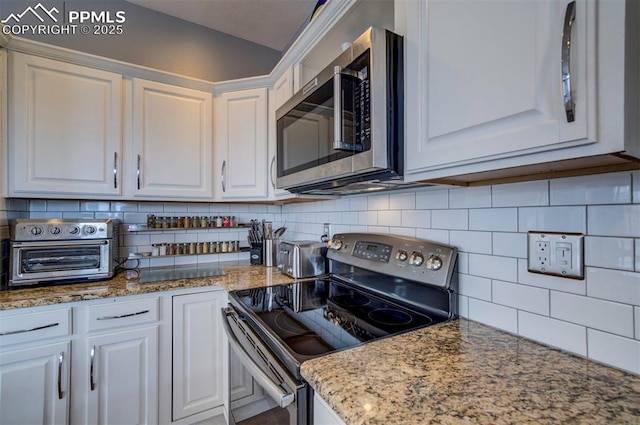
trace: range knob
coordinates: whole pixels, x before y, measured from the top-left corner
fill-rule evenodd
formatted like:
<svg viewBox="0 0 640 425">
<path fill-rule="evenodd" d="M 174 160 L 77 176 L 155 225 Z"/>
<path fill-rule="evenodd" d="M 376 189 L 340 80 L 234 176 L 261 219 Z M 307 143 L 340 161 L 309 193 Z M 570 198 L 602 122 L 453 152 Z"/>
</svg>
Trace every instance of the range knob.
<svg viewBox="0 0 640 425">
<path fill-rule="evenodd" d="M 427 258 L 426 263 L 426 268 L 430 270 L 438 270 L 443 266 L 443 262 L 441 258 L 436 255 L 431 255 Z"/>
<path fill-rule="evenodd" d="M 35 236 L 38 236 L 42 234 L 43 233 L 43 229 L 41 227 L 35 226 L 30 229 L 30 233 Z"/>
<path fill-rule="evenodd" d="M 68 233 L 73 235 L 77 235 L 80 231 L 80 229 L 78 226 L 74 225 L 68 228 Z"/>
<path fill-rule="evenodd" d="M 417 267 L 418 266 L 422 265 L 424 262 L 424 257 L 421 253 L 417 252 L 413 252 L 410 257 L 409 260 L 409 264 Z"/>
<path fill-rule="evenodd" d="M 60 228 L 56 226 L 53 226 L 49 228 L 49 232 L 54 235 L 57 235 L 61 233 L 61 229 Z"/>
<path fill-rule="evenodd" d="M 85 229 L 85 233 L 90 235 L 95 234 L 97 230 L 95 226 L 86 226 Z"/>
<path fill-rule="evenodd" d="M 396 254 L 395 259 L 402 262 L 406 261 L 408 257 L 408 253 L 407 252 L 403 250 L 399 250 Z"/>
<path fill-rule="evenodd" d="M 343 244 L 342 240 L 333 238 L 335 239 L 331 239 L 328 243 L 328 248 L 334 250 L 340 250 Z"/>
</svg>

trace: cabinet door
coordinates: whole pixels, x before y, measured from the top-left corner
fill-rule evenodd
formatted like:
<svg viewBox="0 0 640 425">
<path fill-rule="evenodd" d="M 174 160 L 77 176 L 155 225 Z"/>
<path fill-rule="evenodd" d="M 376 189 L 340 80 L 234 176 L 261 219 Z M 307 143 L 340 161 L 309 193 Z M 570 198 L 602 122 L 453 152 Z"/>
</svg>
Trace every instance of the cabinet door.
<svg viewBox="0 0 640 425">
<path fill-rule="evenodd" d="M 85 417 L 81 419 L 75 417 L 74 422 L 100 424 L 153 424 L 158 422 L 158 325 L 94 336 L 87 339 L 87 349 L 85 354 L 89 364 L 85 374 L 88 392 Z"/>
<path fill-rule="evenodd" d="M 191 199 L 213 200 L 212 179 L 212 123 L 213 119 L 212 110 L 213 96 L 209 93 L 134 78 L 133 85 L 133 157 L 131 162 L 133 167 L 132 182 L 134 196 L 139 197 Z"/>
<path fill-rule="evenodd" d="M 267 88 L 260 88 L 224 93 L 216 99 L 215 113 L 216 119 L 216 140 L 217 176 L 220 180 L 216 187 L 217 194 L 216 198 L 225 199 L 263 199 L 267 197 L 267 92 Z"/>
<path fill-rule="evenodd" d="M 278 199 L 284 196 L 292 196 L 291 193 L 283 189 L 276 189 L 277 153 L 277 138 L 276 115 L 276 110 L 289 99 L 293 94 L 293 69 L 288 67 L 286 72 L 275 82 L 273 87 L 269 92 L 269 167 L 268 171 L 269 181 L 269 197 Z"/>
<path fill-rule="evenodd" d="M 19 53 L 11 52 L 9 56 L 10 76 L 8 119 L 11 124 L 9 128 L 9 195 L 22 196 L 37 193 L 65 196 L 82 195 L 93 197 L 100 195 L 118 195 L 121 191 L 122 87 L 122 76 L 112 73 Z"/>
<path fill-rule="evenodd" d="M 222 292 L 208 292 L 173 297 L 173 421 L 223 405 L 223 375 L 222 371 L 223 347 L 221 313 L 224 296 Z"/>
<path fill-rule="evenodd" d="M 424 1 L 412 0 L 407 2 L 406 65 L 406 168 L 408 173 L 435 170 L 451 173 L 450 167 L 485 162 L 481 167 L 491 169 L 492 165 L 487 161 L 589 143 L 587 136 L 587 117 L 594 112 L 589 97 L 594 79 L 592 50 L 586 48 L 594 42 L 586 37 L 595 17 L 595 2 L 577 1 L 574 25 L 570 28 L 571 40 L 570 47 L 571 85 L 575 107 L 575 121 L 569 121 L 565 112 L 562 88 L 562 54 L 565 13 L 568 1 L 546 0 L 499 1 L 481 0 L 432 0 Z"/>
<path fill-rule="evenodd" d="M 68 423 L 69 413 L 69 358 L 70 342 L 66 341 L 53 344 L 0 353 L 0 424 L 61 424 Z"/>
</svg>

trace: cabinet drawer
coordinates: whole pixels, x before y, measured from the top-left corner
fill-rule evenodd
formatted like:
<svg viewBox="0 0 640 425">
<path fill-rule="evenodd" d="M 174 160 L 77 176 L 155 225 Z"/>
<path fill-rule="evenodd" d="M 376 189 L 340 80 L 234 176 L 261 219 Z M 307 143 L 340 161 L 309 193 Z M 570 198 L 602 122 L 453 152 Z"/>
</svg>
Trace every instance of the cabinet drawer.
<svg viewBox="0 0 640 425">
<path fill-rule="evenodd" d="M 125 301 L 118 301 L 107 304 L 101 304 L 88 307 L 88 330 L 93 331 L 125 326 L 137 325 L 157 321 L 159 317 L 159 303 L 158 298 L 150 298 L 146 299 Z"/>
<path fill-rule="evenodd" d="M 19 314 L 4 316 L 0 319 L 0 346 L 21 343 L 26 343 L 34 341 L 41 341 L 44 339 L 64 336 L 70 334 L 71 330 L 71 308 L 64 309 L 31 313 Z"/>
</svg>

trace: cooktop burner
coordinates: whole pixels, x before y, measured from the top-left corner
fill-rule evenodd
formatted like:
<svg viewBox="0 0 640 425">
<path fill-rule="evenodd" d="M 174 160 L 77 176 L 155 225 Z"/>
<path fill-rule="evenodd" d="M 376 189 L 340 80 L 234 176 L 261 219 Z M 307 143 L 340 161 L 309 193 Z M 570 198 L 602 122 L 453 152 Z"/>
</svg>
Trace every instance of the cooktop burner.
<svg viewBox="0 0 640 425">
<path fill-rule="evenodd" d="M 370 311 L 368 315 L 371 320 L 377 323 L 385 325 L 394 325 L 398 326 L 409 325 L 412 321 L 411 315 L 404 312 L 398 309 L 392 308 L 381 308 Z"/>
</svg>

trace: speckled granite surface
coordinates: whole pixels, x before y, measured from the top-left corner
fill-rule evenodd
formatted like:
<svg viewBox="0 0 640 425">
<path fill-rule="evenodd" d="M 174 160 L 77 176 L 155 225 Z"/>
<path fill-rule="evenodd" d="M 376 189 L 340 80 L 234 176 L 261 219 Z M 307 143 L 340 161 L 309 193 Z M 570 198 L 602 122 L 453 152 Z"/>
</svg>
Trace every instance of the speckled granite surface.
<svg viewBox="0 0 640 425">
<path fill-rule="evenodd" d="M 32 307 L 103 298 L 149 293 L 179 289 L 209 286 L 218 286 L 228 291 L 290 282 L 294 280 L 282 274 L 274 267 L 250 266 L 247 261 L 242 262 L 222 262 L 217 264 L 224 272 L 225 276 L 215 276 L 203 278 L 182 279 L 178 280 L 153 283 L 138 284 L 138 275 L 124 272 L 120 273 L 113 279 L 97 282 L 0 291 L 0 310 Z"/>
<path fill-rule="evenodd" d="M 640 424 L 640 378 L 596 363 L 561 352 L 471 321 L 459 320 L 372 343 L 305 362 L 302 366 L 302 374 L 315 390 L 347 424 L 597 424 Z"/>
</svg>

